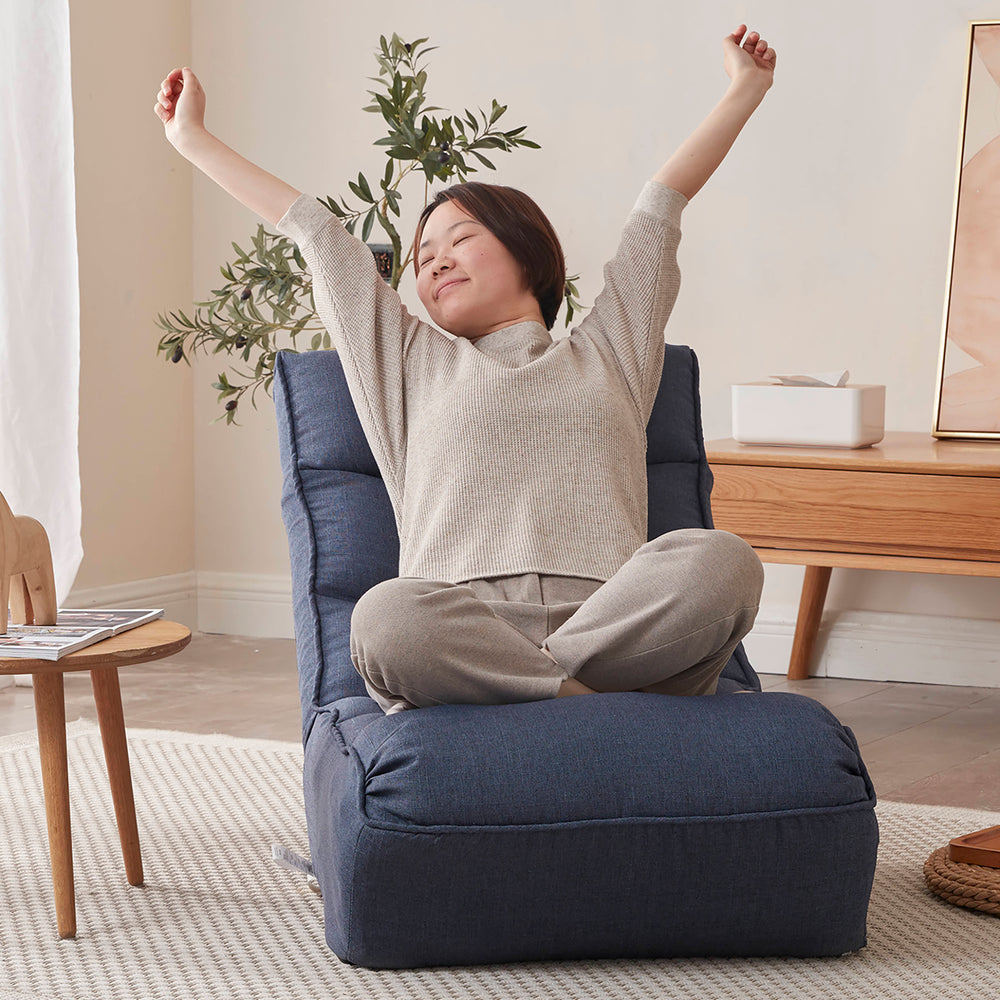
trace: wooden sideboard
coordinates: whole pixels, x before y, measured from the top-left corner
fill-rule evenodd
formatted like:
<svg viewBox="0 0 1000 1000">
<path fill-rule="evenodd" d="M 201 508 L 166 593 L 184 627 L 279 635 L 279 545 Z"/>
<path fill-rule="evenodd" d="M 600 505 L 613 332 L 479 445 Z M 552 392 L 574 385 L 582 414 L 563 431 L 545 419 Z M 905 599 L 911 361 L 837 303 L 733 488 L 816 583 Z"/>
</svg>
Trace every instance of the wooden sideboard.
<svg viewBox="0 0 1000 1000">
<path fill-rule="evenodd" d="M 716 526 L 746 538 L 764 562 L 794 564 L 806 567 L 788 675 L 793 680 L 807 677 L 832 568 L 843 567 L 993 577 L 1000 577 L 1000 446 L 996 442 L 935 439 L 928 434 L 889 431 L 879 445 L 858 449 L 816 448 L 742 445 L 731 439 L 706 442 L 707 457 L 715 478 L 711 505 Z"/>
</svg>

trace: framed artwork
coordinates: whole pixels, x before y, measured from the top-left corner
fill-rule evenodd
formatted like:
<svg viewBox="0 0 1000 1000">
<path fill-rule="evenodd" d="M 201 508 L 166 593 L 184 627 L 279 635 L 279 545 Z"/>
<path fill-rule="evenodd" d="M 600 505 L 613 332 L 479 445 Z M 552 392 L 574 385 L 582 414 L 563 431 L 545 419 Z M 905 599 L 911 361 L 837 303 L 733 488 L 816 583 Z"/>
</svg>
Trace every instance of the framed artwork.
<svg viewBox="0 0 1000 1000">
<path fill-rule="evenodd" d="M 955 206 L 933 432 L 938 437 L 1000 439 L 1000 21 L 978 21 L 970 24 L 963 122 L 955 197 Z"/>
</svg>

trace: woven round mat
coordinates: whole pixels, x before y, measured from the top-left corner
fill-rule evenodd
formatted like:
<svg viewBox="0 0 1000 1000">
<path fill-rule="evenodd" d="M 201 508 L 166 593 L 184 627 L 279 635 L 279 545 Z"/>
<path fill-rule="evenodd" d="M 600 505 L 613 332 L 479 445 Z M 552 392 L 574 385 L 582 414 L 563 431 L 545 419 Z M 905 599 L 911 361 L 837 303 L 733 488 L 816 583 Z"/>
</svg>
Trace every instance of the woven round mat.
<svg viewBox="0 0 1000 1000">
<path fill-rule="evenodd" d="M 951 861 L 946 845 L 933 852 L 924 863 L 924 874 L 927 885 L 935 893 L 951 903 L 1000 916 L 1000 869 Z"/>
</svg>

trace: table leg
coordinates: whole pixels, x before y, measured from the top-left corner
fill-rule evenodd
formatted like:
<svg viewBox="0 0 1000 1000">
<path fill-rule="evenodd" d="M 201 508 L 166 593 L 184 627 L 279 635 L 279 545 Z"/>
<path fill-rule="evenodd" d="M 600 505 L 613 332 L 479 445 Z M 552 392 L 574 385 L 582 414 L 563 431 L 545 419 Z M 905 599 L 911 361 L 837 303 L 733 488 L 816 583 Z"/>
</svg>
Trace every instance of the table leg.
<svg viewBox="0 0 1000 1000">
<path fill-rule="evenodd" d="M 788 673 L 788 678 L 793 681 L 808 678 L 811 658 L 821 619 L 824 604 L 831 575 L 831 567 L 810 565 L 805 567 L 805 572 Z"/>
<path fill-rule="evenodd" d="M 63 674 L 39 672 L 33 676 L 33 689 L 38 735 L 58 933 L 61 938 L 75 937 L 76 931 L 75 898 L 70 816 Z"/>
<path fill-rule="evenodd" d="M 124 863 L 128 882 L 134 886 L 142 885 L 144 880 L 121 698 L 117 667 L 91 669 L 91 677 Z"/>
</svg>

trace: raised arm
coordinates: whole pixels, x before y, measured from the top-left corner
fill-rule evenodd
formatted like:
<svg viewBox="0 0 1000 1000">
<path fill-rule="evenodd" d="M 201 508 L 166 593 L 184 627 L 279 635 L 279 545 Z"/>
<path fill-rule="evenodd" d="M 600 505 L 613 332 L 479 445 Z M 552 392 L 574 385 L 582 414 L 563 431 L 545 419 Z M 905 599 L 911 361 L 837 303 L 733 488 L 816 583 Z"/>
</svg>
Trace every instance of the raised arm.
<svg viewBox="0 0 1000 1000">
<path fill-rule="evenodd" d="M 724 66 L 731 82 L 726 94 L 696 130 L 687 138 L 652 179 L 679 192 L 689 199 L 697 193 L 722 162 L 740 132 L 772 84 L 776 55 L 756 31 L 747 33 L 746 25 L 741 25 L 723 40 Z"/>
<path fill-rule="evenodd" d="M 243 204 L 273 225 L 277 224 L 300 194 L 297 190 L 248 161 L 207 131 L 204 122 L 206 100 L 203 88 L 191 68 L 172 70 L 162 83 L 153 109 L 163 123 L 166 137 L 182 155 Z"/>
</svg>

